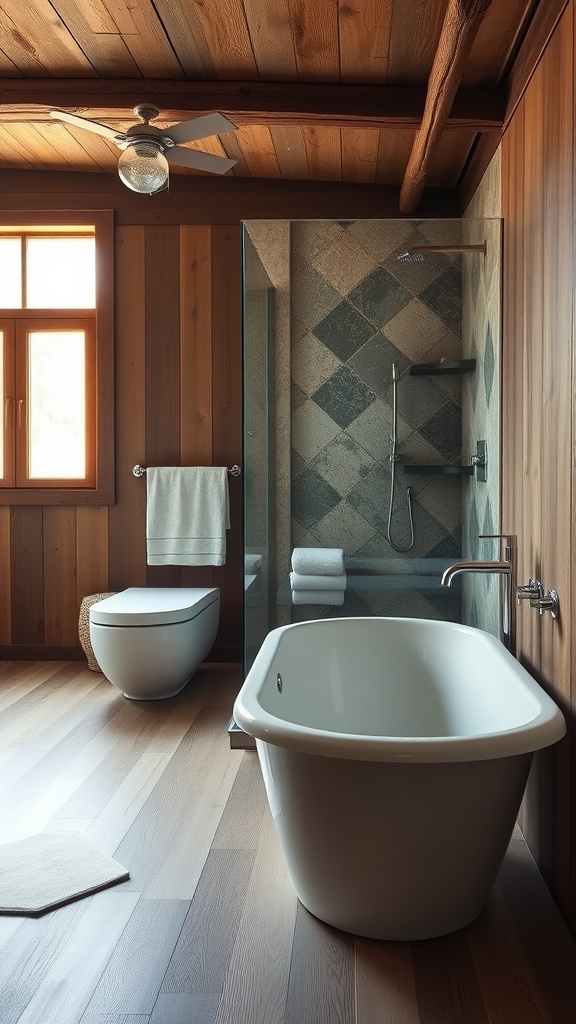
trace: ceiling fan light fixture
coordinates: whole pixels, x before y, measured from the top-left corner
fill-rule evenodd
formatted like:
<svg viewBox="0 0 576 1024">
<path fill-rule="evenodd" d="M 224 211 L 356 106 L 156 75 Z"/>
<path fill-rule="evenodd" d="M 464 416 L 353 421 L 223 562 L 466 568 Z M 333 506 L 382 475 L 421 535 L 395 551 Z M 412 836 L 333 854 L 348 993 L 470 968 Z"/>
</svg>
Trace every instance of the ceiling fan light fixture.
<svg viewBox="0 0 576 1024">
<path fill-rule="evenodd" d="M 129 143 L 121 155 L 118 162 L 118 172 L 121 180 L 129 189 L 142 194 L 154 194 L 166 186 L 169 176 L 169 165 L 162 151 L 162 146 L 154 141 L 148 141 L 135 140 Z"/>
</svg>

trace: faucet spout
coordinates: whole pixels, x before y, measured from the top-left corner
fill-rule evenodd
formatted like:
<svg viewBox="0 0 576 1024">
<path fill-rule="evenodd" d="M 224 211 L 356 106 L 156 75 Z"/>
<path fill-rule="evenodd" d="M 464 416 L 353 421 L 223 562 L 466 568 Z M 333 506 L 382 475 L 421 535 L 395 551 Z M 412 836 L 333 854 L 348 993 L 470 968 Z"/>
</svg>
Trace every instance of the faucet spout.
<svg viewBox="0 0 576 1024">
<path fill-rule="evenodd" d="M 451 586 L 453 580 L 456 576 L 468 573 L 495 574 L 503 576 L 503 592 L 501 591 L 502 625 L 503 642 L 509 651 L 515 656 L 516 652 L 516 613 L 515 597 L 516 583 L 516 547 L 515 538 L 509 536 L 505 554 L 510 557 L 494 561 L 463 561 L 455 563 L 447 568 L 440 579 L 443 586 Z"/>
<path fill-rule="evenodd" d="M 512 570 L 511 562 L 508 560 L 500 561 L 464 561 L 456 563 L 448 567 L 443 574 L 441 581 L 442 586 L 450 586 L 454 578 L 458 575 L 466 573 L 503 574 L 510 575 Z"/>
</svg>

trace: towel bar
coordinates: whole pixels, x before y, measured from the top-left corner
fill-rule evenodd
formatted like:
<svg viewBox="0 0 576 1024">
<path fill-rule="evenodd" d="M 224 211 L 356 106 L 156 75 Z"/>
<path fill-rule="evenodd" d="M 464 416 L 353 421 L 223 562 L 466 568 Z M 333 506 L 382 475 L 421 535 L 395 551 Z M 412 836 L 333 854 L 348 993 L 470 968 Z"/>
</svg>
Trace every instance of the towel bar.
<svg viewBox="0 0 576 1024">
<path fill-rule="evenodd" d="M 138 464 L 133 467 L 132 473 L 136 477 L 142 477 L 146 472 L 146 468 Z M 236 464 L 227 470 L 231 475 L 236 476 L 240 476 L 242 471 L 239 465 Z"/>
</svg>

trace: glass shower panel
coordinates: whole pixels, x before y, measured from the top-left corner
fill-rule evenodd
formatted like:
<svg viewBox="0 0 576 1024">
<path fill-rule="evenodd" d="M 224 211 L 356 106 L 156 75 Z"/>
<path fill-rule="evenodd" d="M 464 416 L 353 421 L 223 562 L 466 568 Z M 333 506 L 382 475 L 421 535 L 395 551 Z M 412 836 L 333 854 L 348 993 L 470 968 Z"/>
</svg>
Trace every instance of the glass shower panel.
<svg viewBox="0 0 576 1024">
<path fill-rule="evenodd" d="M 272 286 L 250 237 L 244 231 L 244 298 L 243 321 L 244 345 L 244 567 L 245 595 L 244 610 L 244 668 L 247 673 L 266 635 L 276 624 L 276 547 L 274 505 L 275 483 L 273 396 L 274 392 L 273 303 L 274 294 Z"/>
</svg>

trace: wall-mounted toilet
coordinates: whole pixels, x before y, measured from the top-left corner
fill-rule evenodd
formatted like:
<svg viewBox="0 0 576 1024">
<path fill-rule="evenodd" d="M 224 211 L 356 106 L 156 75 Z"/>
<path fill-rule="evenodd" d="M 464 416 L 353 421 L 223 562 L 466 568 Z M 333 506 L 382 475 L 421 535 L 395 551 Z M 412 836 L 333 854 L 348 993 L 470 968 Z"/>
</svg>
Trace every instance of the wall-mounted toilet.
<svg viewBox="0 0 576 1024">
<path fill-rule="evenodd" d="M 214 644 L 219 620 L 220 598 L 219 588 L 139 588 L 134 586 L 92 605 L 90 609 L 90 639 L 95 656 L 104 675 L 131 700 L 156 700 L 173 696 L 183 689 Z"/>
</svg>

